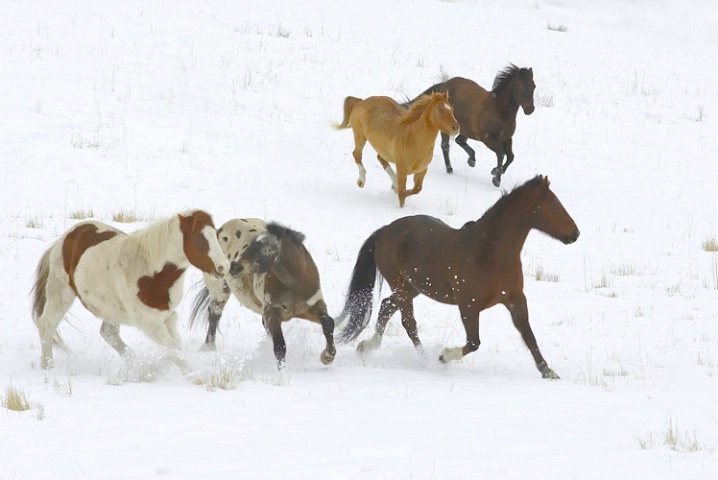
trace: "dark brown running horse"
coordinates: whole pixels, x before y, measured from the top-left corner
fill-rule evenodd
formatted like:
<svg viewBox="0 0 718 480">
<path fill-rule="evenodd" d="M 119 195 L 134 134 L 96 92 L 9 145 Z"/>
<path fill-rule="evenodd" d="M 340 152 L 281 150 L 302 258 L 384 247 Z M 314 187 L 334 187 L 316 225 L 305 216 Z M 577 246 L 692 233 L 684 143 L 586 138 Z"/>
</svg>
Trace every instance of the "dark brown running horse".
<svg viewBox="0 0 718 480">
<path fill-rule="evenodd" d="M 516 118 L 519 105 L 527 116 L 534 112 L 534 93 L 535 87 L 532 68 L 519 68 L 511 63 L 507 68 L 497 74 L 490 92 L 486 90 L 470 79 L 456 77 L 428 88 L 422 95 L 438 92 L 448 92 L 450 101 L 454 108 L 454 114 L 460 126 L 460 133 L 454 140 L 469 154 L 468 163 L 470 167 L 475 167 L 475 152 L 467 143 L 467 139 L 481 141 L 497 155 L 497 166 L 491 172 L 494 177 L 492 181 L 495 186 L 499 187 L 502 175 L 513 161 L 512 138 L 516 128 Z M 441 145 L 447 172 L 453 172 L 449 156 L 449 136 L 442 132 L 442 141 Z M 416 99 L 404 105 L 410 106 Z M 506 156 L 506 164 L 502 163 Z"/>
<path fill-rule="evenodd" d="M 362 246 L 354 268 L 344 309 L 335 321 L 342 327 L 338 337 L 343 342 L 354 340 L 370 321 L 377 270 L 390 286 L 393 293 L 381 302 L 375 333 L 371 339 L 360 342 L 357 349 L 367 351 L 379 347 L 388 321 L 397 310 L 401 310 L 402 324 L 417 349 L 421 350 L 413 308 L 413 299 L 421 294 L 442 303 L 458 305 L 466 333 L 467 343 L 464 347 L 444 348 L 439 359 L 442 363 L 460 359 L 479 348 L 479 313 L 499 303 L 506 305 L 543 378 L 558 379 L 558 375 L 548 366 L 539 349 L 530 325 L 527 304 L 523 291 L 523 275 L 520 254 L 530 230 L 536 229 L 566 244 L 574 243 L 580 234 L 577 226 L 550 188 L 547 177 L 537 176 L 498 200 L 479 220 L 470 222 L 457 230 L 433 217 L 420 215 L 401 218 L 373 233 Z"/>
</svg>

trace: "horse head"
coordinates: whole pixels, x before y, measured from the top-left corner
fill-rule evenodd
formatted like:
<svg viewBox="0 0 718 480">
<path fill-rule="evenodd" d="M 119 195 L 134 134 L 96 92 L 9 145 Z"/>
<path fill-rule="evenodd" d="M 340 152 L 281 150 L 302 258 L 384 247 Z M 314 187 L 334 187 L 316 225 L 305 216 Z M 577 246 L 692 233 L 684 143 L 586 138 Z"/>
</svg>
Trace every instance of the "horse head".
<svg viewBox="0 0 718 480">
<path fill-rule="evenodd" d="M 514 97 L 516 101 L 522 108 L 526 115 L 530 115 L 535 111 L 534 100 L 534 92 L 536 86 L 533 79 L 533 73 L 532 68 L 521 68 L 516 78 L 516 85 L 514 89 Z"/>
<path fill-rule="evenodd" d="M 268 272 L 279 259 L 281 248 L 281 243 L 277 237 L 270 233 L 266 232 L 261 234 L 250 243 L 238 259 L 232 261 L 229 272 L 234 277 L 240 277 L 249 274 L 263 274 Z"/>
<path fill-rule="evenodd" d="M 560 241 L 565 244 L 572 244 L 578 239 L 580 232 L 575 222 L 566 210 L 556 195 L 550 189 L 550 183 L 547 177 L 543 176 L 538 176 L 533 180 L 526 183 L 528 184 L 535 183 L 539 197 L 538 204 L 534 209 L 534 228 Z"/>
<path fill-rule="evenodd" d="M 431 115 L 431 119 L 434 125 L 442 132 L 452 136 L 458 135 L 460 131 L 460 127 L 454 115 L 454 109 L 449 100 L 449 96 L 448 92 L 433 92 L 431 99 L 432 106 Z"/>
<path fill-rule="evenodd" d="M 217 233 L 212 218 L 208 213 L 201 210 L 196 210 L 183 214 L 178 214 L 180 230 L 183 238 L 183 248 L 185 255 L 190 263 L 204 272 L 220 277 L 224 275 L 229 269 L 229 262 L 225 257 L 217 238 Z"/>
</svg>

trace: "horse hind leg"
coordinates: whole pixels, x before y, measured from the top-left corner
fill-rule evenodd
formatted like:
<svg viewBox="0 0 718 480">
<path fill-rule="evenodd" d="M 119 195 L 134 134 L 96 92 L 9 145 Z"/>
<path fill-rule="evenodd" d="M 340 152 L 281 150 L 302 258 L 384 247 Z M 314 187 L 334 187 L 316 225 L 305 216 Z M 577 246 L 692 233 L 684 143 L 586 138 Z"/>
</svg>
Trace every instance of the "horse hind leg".
<svg viewBox="0 0 718 480">
<path fill-rule="evenodd" d="M 357 181 L 357 185 L 361 188 L 363 188 L 366 182 L 366 170 L 362 162 L 362 152 L 365 145 L 367 141 L 366 137 L 358 132 L 356 126 L 353 126 L 354 134 L 355 147 L 353 151 L 353 155 L 354 159 L 359 171 L 359 175 Z"/>
<path fill-rule="evenodd" d="M 44 286 L 44 292 L 46 299 L 44 306 L 40 315 L 34 319 L 39 333 L 41 344 L 41 367 L 44 369 L 50 369 L 54 367 L 53 351 L 53 345 L 57 344 L 61 349 L 66 349 L 65 344 L 57 333 L 57 328 L 60 323 L 71 306 L 76 296 L 74 292 L 70 287 L 66 279 L 59 278 L 60 274 L 55 270 L 51 269 L 50 273 Z"/>
<path fill-rule="evenodd" d="M 472 352 L 476 351 L 480 347 L 479 328 L 479 314 L 469 305 L 460 306 L 460 310 L 463 324 L 466 332 L 466 337 L 467 341 L 464 347 L 448 347 L 443 349 L 439 359 L 441 363 L 445 364 L 451 361 L 461 360 L 465 356 Z"/>
<path fill-rule="evenodd" d="M 326 342 L 326 346 L 320 356 L 320 360 L 324 365 L 328 365 L 332 363 L 336 355 L 336 347 L 334 341 L 334 333 L 335 323 L 333 318 L 328 315 L 326 305 L 321 298 L 312 304 L 313 299 L 316 299 L 322 293 L 318 292 L 313 297 L 309 299 L 308 304 L 310 308 L 302 317 L 313 322 L 320 323 Z"/>
<path fill-rule="evenodd" d="M 370 339 L 361 341 L 357 346 L 357 350 L 361 352 L 365 352 L 377 349 L 381 346 L 384 333 L 389 320 L 399 308 L 400 300 L 400 294 L 394 293 L 382 301 L 379 312 L 374 334 Z"/>
</svg>

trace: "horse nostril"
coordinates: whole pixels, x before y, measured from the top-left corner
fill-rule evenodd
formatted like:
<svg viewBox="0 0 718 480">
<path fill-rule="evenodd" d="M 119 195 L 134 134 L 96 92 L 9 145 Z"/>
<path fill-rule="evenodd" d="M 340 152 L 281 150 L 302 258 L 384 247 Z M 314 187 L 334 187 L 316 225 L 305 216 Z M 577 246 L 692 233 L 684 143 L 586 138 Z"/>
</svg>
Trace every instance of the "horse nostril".
<svg viewBox="0 0 718 480">
<path fill-rule="evenodd" d="M 218 265 L 216 269 L 218 273 L 223 275 L 224 274 L 226 270 L 225 267 L 220 265 L 219 267 Z"/>
</svg>

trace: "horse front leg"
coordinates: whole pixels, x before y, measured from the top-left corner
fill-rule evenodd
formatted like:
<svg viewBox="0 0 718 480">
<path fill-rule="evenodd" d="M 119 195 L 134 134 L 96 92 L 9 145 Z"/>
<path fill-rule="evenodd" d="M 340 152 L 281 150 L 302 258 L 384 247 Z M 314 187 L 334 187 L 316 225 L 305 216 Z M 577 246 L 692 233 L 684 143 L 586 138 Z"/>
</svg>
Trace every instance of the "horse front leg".
<svg viewBox="0 0 718 480">
<path fill-rule="evenodd" d="M 397 176 L 389 163 L 384 158 L 377 154 L 377 158 L 380 163 L 392 182 L 392 190 L 396 192 L 397 190 Z"/>
<path fill-rule="evenodd" d="M 216 351 L 216 334 L 223 310 L 231 294 L 230 288 L 226 281 L 222 279 L 217 279 L 212 276 L 204 274 L 205 282 L 209 292 L 210 300 L 208 307 L 208 327 L 205 342 L 201 348 L 202 351 Z"/>
<path fill-rule="evenodd" d="M 502 145 L 504 151 L 506 155 L 506 162 L 502 168 L 502 173 L 506 172 L 508 167 L 513 161 L 515 157 L 512 148 L 512 138 L 508 138 Z"/>
<path fill-rule="evenodd" d="M 524 293 L 519 293 L 512 296 L 505 304 L 511 315 L 513 323 L 520 333 L 525 344 L 529 349 L 535 361 L 537 368 L 541 373 L 543 378 L 556 379 L 560 378 L 547 364 L 539 349 L 536 340 L 529 323 L 529 317 L 526 299 Z"/>
<path fill-rule="evenodd" d="M 428 168 L 420 172 L 414 173 L 414 186 L 412 190 L 408 195 L 415 195 L 421 192 L 423 185 L 423 181 L 428 169 Z"/>
<path fill-rule="evenodd" d="M 264 325 L 272 338 L 274 354 L 277 362 L 278 369 L 282 370 L 285 365 L 286 349 L 286 345 L 281 326 L 282 322 L 282 316 L 279 307 L 270 306 L 264 309 L 263 320 Z"/>
<path fill-rule="evenodd" d="M 500 148 L 495 151 L 497 159 L 497 167 L 493 168 L 490 174 L 494 175 L 492 182 L 494 186 L 499 187 L 501 180 L 501 176 L 503 172 L 502 164 L 505 155 L 504 154 L 503 149 Z"/>
<path fill-rule="evenodd" d="M 409 195 L 407 192 L 406 188 L 407 174 L 398 170 L 397 175 L 397 190 L 399 201 L 400 207 L 404 207 L 405 200 Z"/>
<path fill-rule="evenodd" d="M 103 321 L 100 330 L 100 334 L 105 341 L 123 357 L 132 356 L 133 352 L 132 351 L 121 338 L 119 334 L 120 329 L 119 325 Z"/>
<path fill-rule="evenodd" d="M 459 360 L 468 354 L 477 350 L 480 346 L 479 329 L 479 314 L 472 305 L 459 305 L 463 325 L 465 329 L 467 342 L 464 347 L 448 347 L 443 349 L 439 359 L 441 363 L 445 364 L 451 361 Z"/>
<path fill-rule="evenodd" d="M 468 145 L 467 140 L 469 138 L 460 134 L 456 136 L 455 142 L 464 149 L 469 156 L 467 162 L 470 167 L 474 167 L 476 162 L 475 157 L 475 151 Z"/>
</svg>

